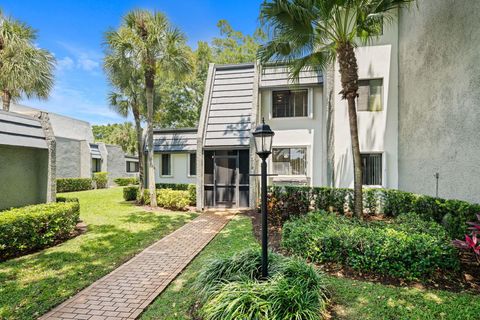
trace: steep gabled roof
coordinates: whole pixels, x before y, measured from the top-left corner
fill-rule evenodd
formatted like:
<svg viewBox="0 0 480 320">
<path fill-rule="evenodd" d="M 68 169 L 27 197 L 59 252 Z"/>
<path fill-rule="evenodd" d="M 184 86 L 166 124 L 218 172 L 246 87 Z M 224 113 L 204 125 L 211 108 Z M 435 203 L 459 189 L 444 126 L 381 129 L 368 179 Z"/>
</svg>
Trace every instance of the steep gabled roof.
<svg viewBox="0 0 480 320">
<path fill-rule="evenodd" d="M 163 152 L 167 153 L 174 152 L 189 152 L 196 151 L 197 147 L 197 128 L 182 128 L 178 129 L 154 129 L 154 152 Z"/>
<path fill-rule="evenodd" d="M 232 147 L 249 146 L 250 142 L 250 134 L 251 124 L 254 119 L 251 118 L 254 98 L 255 85 L 255 65 L 250 63 L 248 64 L 226 65 L 214 65 L 210 81 L 210 86 L 205 93 L 208 100 L 206 110 L 201 110 L 206 114 L 201 118 L 205 119 L 203 135 L 203 143 L 204 147 L 212 147 L 225 146 Z"/>
</svg>

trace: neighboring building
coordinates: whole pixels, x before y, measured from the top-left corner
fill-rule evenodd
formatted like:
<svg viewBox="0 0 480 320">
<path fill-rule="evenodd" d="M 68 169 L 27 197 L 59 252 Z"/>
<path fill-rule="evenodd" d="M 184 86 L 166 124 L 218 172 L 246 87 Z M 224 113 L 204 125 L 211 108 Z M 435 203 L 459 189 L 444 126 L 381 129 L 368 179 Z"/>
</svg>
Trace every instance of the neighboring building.
<svg viewBox="0 0 480 320">
<path fill-rule="evenodd" d="M 438 188 L 438 196 L 480 202 L 480 132 L 478 128 L 480 121 L 480 77 L 480 66 L 477 62 L 480 50 L 480 21 L 476 15 L 480 10 L 480 3 L 459 3 L 452 0 L 440 0 L 433 2 L 421 1 L 409 10 L 400 10 L 397 22 L 383 27 L 383 34 L 366 46 L 359 45 L 355 50 L 358 62 L 359 86 L 357 105 L 359 139 L 364 172 L 363 184 L 367 186 L 398 189 L 435 196 Z M 260 168 L 251 138 L 251 130 L 264 118 L 275 132 L 272 155 L 268 159 L 269 172 L 277 175 L 269 178 L 269 183 L 317 186 L 353 187 L 353 162 L 347 106 L 339 94 L 342 89 L 337 64 L 322 74 L 304 69 L 297 83 L 292 83 L 284 67 L 263 67 L 253 64 L 210 65 L 197 135 L 196 158 L 197 208 L 220 207 L 254 207 L 260 179 L 247 175 L 252 172 L 258 173 Z M 157 181 L 185 182 L 184 170 L 178 174 L 159 161 L 155 163 L 171 176 L 157 177 Z M 189 137 L 189 150 L 180 149 L 183 158 L 194 149 L 190 144 L 193 138 Z M 155 149 L 167 155 L 169 150 Z"/>
<path fill-rule="evenodd" d="M 183 129 L 154 129 L 154 149 L 155 183 L 196 183 L 196 161 L 197 139 L 197 128 L 185 128 Z"/>
<path fill-rule="evenodd" d="M 56 166 L 57 174 L 57 178 L 90 178 L 94 172 L 104 171 L 109 173 L 109 184 L 113 185 L 113 179 L 120 177 L 129 177 L 138 176 L 138 164 L 136 172 L 127 171 L 127 163 L 138 162 L 138 158 L 126 155 L 119 146 L 100 143 L 95 143 L 91 126 L 88 122 L 65 116 L 54 113 L 48 112 L 48 114 L 56 141 L 57 149 Z M 12 104 L 9 111 L 28 115 L 37 114 L 40 110 L 29 107 L 16 104 Z"/>
<path fill-rule="evenodd" d="M 55 139 L 51 133 L 51 128 L 46 114 L 37 113 L 34 118 L 0 110 L 0 210 L 8 208 L 55 201 Z"/>
</svg>

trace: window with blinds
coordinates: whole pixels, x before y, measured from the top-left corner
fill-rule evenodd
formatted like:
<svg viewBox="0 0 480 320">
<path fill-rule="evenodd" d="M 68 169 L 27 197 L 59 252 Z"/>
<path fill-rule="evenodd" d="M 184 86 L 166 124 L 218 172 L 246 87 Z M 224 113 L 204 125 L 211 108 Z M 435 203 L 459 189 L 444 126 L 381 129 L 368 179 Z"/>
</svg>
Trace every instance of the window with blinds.
<svg viewBox="0 0 480 320">
<path fill-rule="evenodd" d="M 382 172 L 383 172 L 382 168 L 383 164 L 382 159 L 382 153 L 376 153 L 368 154 L 364 153 L 366 154 L 361 154 L 362 165 L 363 169 L 363 185 L 374 186 L 381 186 L 383 182 L 382 181 Z"/>
<path fill-rule="evenodd" d="M 298 117 L 308 117 L 308 90 L 290 90 L 272 91 L 272 118 Z"/>
<path fill-rule="evenodd" d="M 272 160 L 274 173 L 280 175 L 306 175 L 306 148 L 272 148 Z"/>
<path fill-rule="evenodd" d="M 358 80 L 358 86 L 357 111 L 367 111 L 374 112 L 383 111 L 383 79 L 372 79 L 368 80 Z"/>
<path fill-rule="evenodd" d="M 169 154 L 162 154 L 161 163 L 161 175 L 164 176 L 171 176 L 171 155 Z"/>
<path fill-rule="evenodd" d="M 126 172 L 130 173 L 134 173 L 139 172 L 139 163 L 135 161 L 127 161 L 126 164 Z"/>
<path fill-rule="evenodd" d="M 100 172 L 101 172 L 101 161 L 102 161 L 101 159 L 93 158 L 92 161 L 92 166 L 91 168 L 93 173 Z"/>
</svg>

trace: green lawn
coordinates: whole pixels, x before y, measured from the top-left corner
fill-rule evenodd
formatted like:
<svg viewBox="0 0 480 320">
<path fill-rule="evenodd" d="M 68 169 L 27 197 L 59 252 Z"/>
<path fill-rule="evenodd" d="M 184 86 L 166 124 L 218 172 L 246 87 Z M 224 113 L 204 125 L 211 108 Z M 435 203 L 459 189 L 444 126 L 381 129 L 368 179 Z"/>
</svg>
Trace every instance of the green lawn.
<svg viewBox="0 0 480 320">
<path fill-rule="evenodd" d="M 146 212 L 130 203 L 125 203 L 122 198 L 122 187 L 63 194 L 69 197 L 79 197 L 81 207 L 81 219 L 88 224 L 88 232 L 62 244 L 37 253 L 0 263 L 0 319 L 34 319 L 109 272 L 149 245 L 192 219 L 196 215 L 189 213 L 156 213 Z"/>
<path fill-rule="evenodd" d="M 480 296 L 454 293 L 437 290 L 423 290 L 412 288 L 401 288 L 366 282 L 327 276 L 328 287 L 331 293 L 336 319 L 356 320 L 361 319 L 442 319 L 480 319 Z M 140 319 L 192 319 L 187 312 L 196 299 L 190 287 L 196 273 L 207 260 L 213 257 L 228 255 L 253 246 L 258 246 L 253 237 L 251 223 L 249 218 L 239 216 L 228 224 L 225 228 L 199 255 L 187 268 L 147 310 Z"/>
</svg>

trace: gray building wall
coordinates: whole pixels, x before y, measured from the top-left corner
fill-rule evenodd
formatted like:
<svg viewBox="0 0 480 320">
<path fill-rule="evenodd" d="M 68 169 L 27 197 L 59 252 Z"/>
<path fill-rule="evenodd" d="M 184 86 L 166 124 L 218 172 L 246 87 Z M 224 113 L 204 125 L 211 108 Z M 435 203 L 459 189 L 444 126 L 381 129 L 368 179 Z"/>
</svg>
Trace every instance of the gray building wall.
<svg viewBox="0 0 480 320">
<path fill-rule="evenodd" d="M 125 177 L 135 177 L 139 175 L 135 173 L 126 173 L 126 162 L 125 155 L 121 147 L 116 145 L 105 145 L 108 154 L 107 157 L 107 162 L 109 181 L 109 186 L 114 184 L 113 180 L 116 178 Z"/>
<path fill-rule="evenodd" d="M 12 207 L 18 207 L 26 205 L 42 203 L 47 202 L 48 170 L 48 149 L 41 149 L 0 145 L 0 164 L 9 164 L 7 165 L 0 165 L 0 175 L 2 182 L 0 185 L 0 210 L 6 209 Z"/>
<path fill-rule="evenodd" d="M 469 201 L 480 202 L 480 63 L 480 1 L 439 0 L 431 1 L 419 0 L 418 9 L 414 6 L 409 10 L 404 10 L 400 13 L 399 42 L 399 189 L 435 196 L 435 173 L 439 173 L 439 197 L 463 199 Z"/>
<path fill-rule="evenodd" d="M 74 140 L 56 137 L 57 153 L 57 158 L 56 162 L 57 174 L 57 178 L 74 178 L 81 177 L 81 165 L 80 161 L 81 153 L 81 141 Z"/>
</svg>

